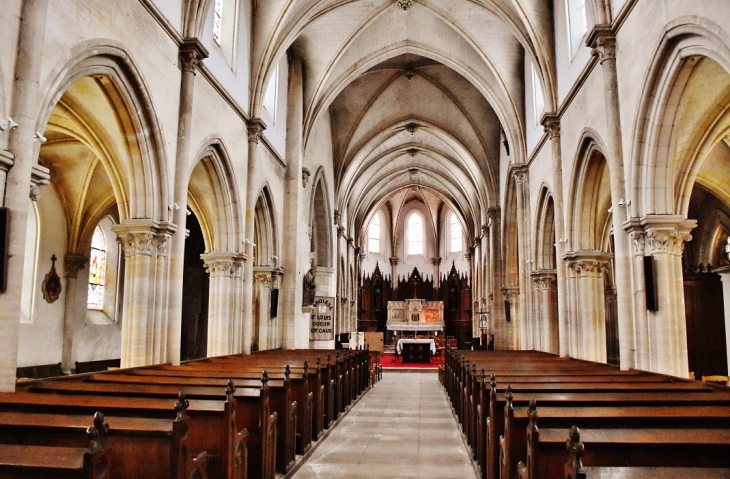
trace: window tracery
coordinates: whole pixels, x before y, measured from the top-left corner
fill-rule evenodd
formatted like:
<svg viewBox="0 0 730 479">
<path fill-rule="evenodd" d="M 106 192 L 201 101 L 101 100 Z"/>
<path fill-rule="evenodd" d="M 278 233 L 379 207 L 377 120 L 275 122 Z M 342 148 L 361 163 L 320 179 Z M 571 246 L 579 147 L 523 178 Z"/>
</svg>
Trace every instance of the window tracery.
<svg viewBox="0 0 730 479">
<path fill-rule="evenodd" d="M 91 247 L 91 252 L 89 268 L 89 282 L 87 300 L 87 309 L 98 310 L 103 310 L 104 292 L 104 288 L 106 276 L 107 256 L 107 243 L 105 235 L 101 226 L 97 225 L 92 236 Z"/>
</svg>

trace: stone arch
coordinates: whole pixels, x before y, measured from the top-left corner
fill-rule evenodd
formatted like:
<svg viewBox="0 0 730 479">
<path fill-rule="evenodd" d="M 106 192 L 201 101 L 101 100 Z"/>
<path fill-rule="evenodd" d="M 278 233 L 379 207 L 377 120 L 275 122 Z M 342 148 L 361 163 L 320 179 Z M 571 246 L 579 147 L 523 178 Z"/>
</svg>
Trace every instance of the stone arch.
<svg viewBox="0 0 730 479">
<path fill-rule="evenodd" d="M 265 185 L 262 190 L 257 200 L 255 208 L 254 233 L 254 252 L 255 256 L 253 259 L 255 266 L 271 266 L 276 267 L 279 263 L 277 234 L 275 210 L 272 196 L 268 185 Z"/>
<path fill-rule="evenodd" d="M 119 175 L 116 194 L 125 200 L 119 203 L 121 220 L 145 218 L 155 220 L 166 220 L 169 193 L 165 143 L 145 79 L 122 43 L 108 39 L 95 39 L 81 43 L 70 50 L 67 60 L 54 68 L 40 90 L 45 93 L 39 107 L 36 131 L 45 131 L 52 113 L 64 93 L 76 82 L 86 77 L 95 77 L 101 82 L 116 110 L 120 113 L 119 120 L 129 146 L 129 158 L 125 165 L 121 159 L 113 158 L 109 167 Z"/>
<path fill-rule="evenodd" d="M 329 191 L 324 173 L 324 168 L 320 167 L 315 175 L 312 190 L 310 206 L 310 220 L 312 247 L 311 251 L 315 253 L 315 257 L 316 265 L 327 268 L 332 268 L 332 218 L 329 197 L 330 199 Z"/>
<path fill-rule="evenodd" d="M 690 136 L 684 138 L 681 153 L 673 145 L 682 132 L 681 101 L 691 88 L 689 84 L 693 71 L 704 61 L 709 60 L 716 63 L 727 74 L 730 70 L 730 37 L 726 31 L 708 19 L 694 16 L 680 18 L 668 24 L 655 50 L 655 55 L 643 84 L 641 96 L 637 111 L 632 144 L 630 192 L 636 200 L 632 206 L 634 217 L 649 214 L 687 214 L 692 188 L 703 161 L 712 148 L 726 137 L 730 129 L 730 113 L 727 107 L 730 96 L 728 88 L 723 89 L 722 98 L 710 98 L 702 113 L 703 123 L 689 130 Z"/>
<path fill-rule="evenodd" d="M 577 250 L 600 250 L 611 227 L 611 215 L 609 211 L 611 204 L 611 197 L 609 167 L 604 153 L 606 149 L 595 132 L 586 129 L 582 136 L 576 156 L 570 187 L 570 198 L 580 198 L 580 201 L 574 201 L 571 207 L 567 208 L 566 215 L 567 237 L 569 241 L 568 249 Z"/>
<path fill-rule="evenodd" d="M 188 199 L 189 207 L 197 214 L 205 239 L 207 251 L 223 251 L 236 252 L 241 249 L 242 233 L 242 221 L 239 213 L 240 209 L 240 196 L 233 171 L 231 160 L 224 143 L 219 137 L 208 137 L 197 151 L 196 156 L 197 160 L 191 167 L 188 186 Z"/>
<path fill-rule="evenodd" d="M 557 240 L 556 236 L 554 214 L 554 202 L 551 194 L 546 185 L 543 185 L 540 189 L 536 218 L 535 240 L 534 244 L 535 250 L 533 256 L 535 259 L 537 268 L 555 270 L 557 263 L 555 244 Z"/>
</svg>

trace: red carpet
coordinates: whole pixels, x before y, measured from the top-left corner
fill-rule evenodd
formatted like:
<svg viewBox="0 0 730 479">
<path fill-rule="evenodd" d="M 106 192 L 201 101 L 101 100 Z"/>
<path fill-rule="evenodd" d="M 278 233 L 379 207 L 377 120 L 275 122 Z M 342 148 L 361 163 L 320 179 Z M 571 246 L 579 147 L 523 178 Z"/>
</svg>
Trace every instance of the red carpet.
<svg viewBox="0 0 730 479">
<path fill-rule="evenodd" d="M 430 363 L 403 363 L 400 358 L 396 363 L 394 354 L 382 354 L 381 357 L 381 365 L 383 368 L 414 369 L 438 369 L 438 364 L 435 359 Z"/>
</svg>

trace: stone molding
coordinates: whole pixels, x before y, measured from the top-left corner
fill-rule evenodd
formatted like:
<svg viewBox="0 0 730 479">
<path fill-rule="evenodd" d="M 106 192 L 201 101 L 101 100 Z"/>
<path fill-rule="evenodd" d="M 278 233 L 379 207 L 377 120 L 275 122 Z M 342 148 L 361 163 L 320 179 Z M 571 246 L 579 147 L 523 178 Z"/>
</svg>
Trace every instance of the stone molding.
<svg viewBox="0 0 730 479">
<path fill-rule="evenodd" d="M 200 255 L 201 259 L 204 261 L 204 265 L 211 278 L 218 277 L 231 277 L 234 271 L 234 265 L 236 258 L 236 253 L 222 251 L 220 252 L 213 252 Z"/>
<path fill-rule="evenodd" d="M 84 268 L 88 260 L 84 255 L 78 255 L 68 254 L 64 256 L 64 273 L 66 278 L 77 278 L 78 272 Z"/>
<path fill-rule="evenodd" d="M 527 165 L 523 164 L 514 164 L 510 167 L 509 174 L 514 180 L 516 184 L 521 185 L 529 180 L 529 169 Z"/>
<path fill-rule="evenodd" d="M 568 264 L 568 269 L 577 276 L 594 276 L 599 277 L 603 276 L 605 270 L 608 264 L 613 257 L 612 254 L 596 250 L 580 250 L 574 251 L 566 252 L 563 258 Z"/>
<path fill-rule="evenodd" d="M 677 256 L 681 256 L 684 248 L 684 243 L 692 240 L 692 235 L 689 233 L 698 225 L 696 220 L 689 220 L 679 215 L 646 215 L 640 219 L 640 224 L 643 228 L 645 237 L 645 253 L 652 254 L 669 254 Z"/>
<path fill-rule="evenodd" d="M 440 257 L 432 257 L 431 260 L 432 264 L 436 265 L 440 265 L 442 261 L 442 258 Z M 397 260 L 397 258 L 395 259 Z M 396 262 L 397 265 L 397 261 Z"/>
<path fill-rule="evenodd" d="M 586 40 L 586 44 L 591 50 L 591 55 L 597 57 L 601 65 L 606 61 L 610 60 L 615 61 L 616 57 L 616 39 L 614 31 L 610 25 L 595 25 Z"/>
<path fill-rule="evenodd" d="M 533 283 L 541 289 L 546 290 L 556 289 L 557 279 L 557 270 L 553 269 L 538 269 L 530 272 L 530 275 L 533 281 Z"/>
<path fill-rule="evenodd" d="M 258 144 L 262 137 L 264 130 L 266 130 L 266 124 L 261 119 L 257 118 L 253 118 L 249 120 L 247 127 L 248 142 Z"/>
<path fill-rule="evenodd" d="M 254 284 L 259 284 L 264 287 L 271 288 L 273 287 L 274 277 L 273 279 L 274 268 L 267 266 L 253 266 L 253 280 Z"/>
<path fill-rule="evenodd" d="M 560 122 L 560 118 L 556 113 L 552 112 L 543 114 L 540 122 L 544 128 L 544 132 L 547 134 L 549 139 L 559 138 L 561 133 Z"/>
<path fill-rule="evenodd" d="M 645 247 L 646 239 L 644 229 L 639 218 L 631 218 L 623 224 L 624 229 L 628 234 L 634 248 L 634 256 L 641 257 L 645 255 Z"/>
<path fill-rule="evenodd" d="M 189 38 L 184 40 L 180 46 L 179 55 L 179 68 L 184 72 L 191 72 L 196 75 L 199 66 L 203 60 L 209 56 L 208 51 L 197 38 Z"/>
<path fill-rule="evenodd" d="M 335 225 L 340 226 L 340 222 L 341 216 L 339 211 L 338 210 L 334 210 L 334 221 Z M 339 231 L 339 228 L 338 229 Z M 343 229 L 344 231 L 344 228 Z"/>
<path fill-rule="evenodd" d="M 392 266 L 397 266 L 399 259 L 398 257 L 389 257 L 389 261 L 391 265 Z"/>
<path fill-rule="evenodd" d="M 345 231 L 345 227 L 343 226 L 339 226 L 337 229 L 338 236 L 341 237 L 346 240 L 347 238 Z"/>
<path fill-rule="evenodd" d="M 158 221 L 146 219 L 131 219 L 112 226 L 112 230 L 117 234 L 117 242 L 123 246 L 125 257 L 130 258 L 139 255 L 151 256 L 157 249 L 161 225 Z"/>
<path fill-rule="evenodd" d="M 502 292 L 504 299 L 512 304 L 516 301 L 519 296 L 520 292 L 520 286 L 508 286 L 502 288 Z"/>
</svg>

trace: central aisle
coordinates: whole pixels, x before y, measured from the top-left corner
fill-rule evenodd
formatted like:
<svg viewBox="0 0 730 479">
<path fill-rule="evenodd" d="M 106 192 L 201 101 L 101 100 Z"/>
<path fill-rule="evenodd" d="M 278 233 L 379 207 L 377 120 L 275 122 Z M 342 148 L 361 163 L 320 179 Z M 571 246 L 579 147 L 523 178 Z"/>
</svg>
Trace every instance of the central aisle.
<svg viewBox="0 0 730 479">
<path fill-rule="evenodd" d="M 368 391 L 295 474 L 291 479 L 338 478 L 425 478 L 432 479 L 451 478 L 472 479 L 476 476 L 445 393 L 435 372 L 409 372 L 385 371 L 381 381 Z"/>
</svg>

